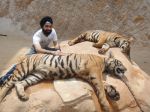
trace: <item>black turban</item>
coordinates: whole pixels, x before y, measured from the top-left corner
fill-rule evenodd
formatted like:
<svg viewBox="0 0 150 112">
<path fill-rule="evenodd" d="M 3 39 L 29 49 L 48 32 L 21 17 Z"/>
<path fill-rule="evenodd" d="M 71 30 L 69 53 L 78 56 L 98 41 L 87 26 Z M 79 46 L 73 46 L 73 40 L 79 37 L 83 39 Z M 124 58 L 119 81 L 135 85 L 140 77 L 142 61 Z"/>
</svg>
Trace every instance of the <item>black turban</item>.
<svg viewBox="0 0 150 112">
<path fill-rule="evenodd" d="M 49 23 L 53 24 L 53 21 L 51 17 L 47 16 L 45 17 L 43 17 L 40 22 L 40 25 L 42 29 L 43 27 L 44 26 L 46 22 L 51 22 Z"/>
</svg>

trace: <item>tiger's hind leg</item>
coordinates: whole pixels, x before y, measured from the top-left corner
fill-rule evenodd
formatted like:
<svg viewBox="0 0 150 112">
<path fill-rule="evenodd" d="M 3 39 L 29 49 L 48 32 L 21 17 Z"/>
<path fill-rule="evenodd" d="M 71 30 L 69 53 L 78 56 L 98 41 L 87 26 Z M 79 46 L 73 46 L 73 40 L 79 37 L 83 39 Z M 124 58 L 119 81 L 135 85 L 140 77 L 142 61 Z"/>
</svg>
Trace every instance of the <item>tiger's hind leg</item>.
<svg viewBox="0 0 150 112">
<path fill-rule="evenodd" d="M 86 40 L 86 34 L 88 33 L 85 32 L 83 33 L 77 37 L 72 40 L 71 39 L 68 43 L 69 46 L 71 46 L 75 44 L 79 43 Z"/>
<path fill-rule="evenodd" d="M 4 87 L 0 89 L 0 104 L 4 98 L 9 90 L 10 90 L 10 88 Z"/>
<path fill-rule="evenodd" d="M 100 39 L 98 42 L 93 44 L 93 47 L 99 48 L 103 48 L 102 47 L 106 40 L 104 39 Z"/>
<path fill-rule="evenodd" d="M 106 41 L 106 36 L 104 35 L 100 35 L 98 42 L 93 44 L 93 47 L 100 48 L 102 48 L 103 45 Z"/>
<path fill-rule="evenodd" d="M 0 104 L 10 89 L 14 86 L 14 82 L 12 81 L 9 82 L 2 87 L 0 87 Z"/>
<path fill-rule="evenodd" d="M 16 90 L 18 97 L 22 100 L 28 100 L 29 98 L 27 94 L 26 94 L 24 89 L 29 86 L 36 84 L 44 79 L 46 79 L 49 73 L 50 67 L 46 65 L 39 65 L 34 71 L 32 74 L 28 75 L 29 76 L 24 79 L 24 80 L 16 82 L 15 85 Z"/>
<path fill-rule="evenodd" d="M 99 72 L 99 70 L 95 70 L 94 71 L 90 73 L 89 77 L 89 81 L 93 88 L 95 92 L 97 97 L 98 97 L 98 100 L 104 112 L 110 112 L 111 111 L 109 105 L 109 104 L 107 100 L 105 92 L 104 87 L 102 80 L 102 73 L 99 73 Z M 98 71 L 97 73 L 96 71 L 97 71 Z"/>
<path fill-rule="evenodd" d="M 28 95 L 25 91 L 25 87 L 26 88 L 29 86 L 36 84 L 44 79 L 45 79 L 44 75 L 40 73 L 34 73 L 28 76 L 28 77 L 21 81 L 16 82 L 15 85 L 16 90 L 18 97 L 22 100 L 28 100 L 29 99 Z"/>
</svg>

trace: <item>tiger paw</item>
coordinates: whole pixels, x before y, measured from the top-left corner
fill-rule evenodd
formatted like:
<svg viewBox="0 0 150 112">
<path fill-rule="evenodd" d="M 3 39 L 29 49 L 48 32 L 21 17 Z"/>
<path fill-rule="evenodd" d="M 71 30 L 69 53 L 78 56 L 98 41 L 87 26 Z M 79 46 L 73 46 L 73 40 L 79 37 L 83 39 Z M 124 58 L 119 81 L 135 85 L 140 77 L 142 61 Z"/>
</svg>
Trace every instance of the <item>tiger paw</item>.
<svg viewBox="0 0 150 112">
<path fill-rule="evenodd" d="M 110 99 L 114 101 L 118 101 L 120 99 L 120 95 L 118 91 L 116 90 L 114 86 L 110 85 L 106 85 L 108 86 L 105 86 L 105 91 L 107 95 Z"/>
<path fill-rule="evenodd" d="M 23 94 L 25 95 L 19 96 L 19 98 L 23 101 L 27 101 L 29 98 L 27 94 Z"/>
<path fill-rule="evenodd" d="M 68 42 L 69 47 L 70 46 L 74 45 L 73 44 L 71 40 L 69 41 Z"/>
<path fill-rule="evenodd" d="M 26 94 L 24 90 L 24 86 L 19 82 L 15 83 L 16 92 L 18 96 L 21 100 L 25 101 L 29 99 L 28 95 Z"/>
<path fill-rule="evenodd" d="M 104 48 L 100 48 L 102 49 L 99 49 L 98 53 L 100 54 L 104 54 L 105 53 L 105 49 Z"/>
</svg>

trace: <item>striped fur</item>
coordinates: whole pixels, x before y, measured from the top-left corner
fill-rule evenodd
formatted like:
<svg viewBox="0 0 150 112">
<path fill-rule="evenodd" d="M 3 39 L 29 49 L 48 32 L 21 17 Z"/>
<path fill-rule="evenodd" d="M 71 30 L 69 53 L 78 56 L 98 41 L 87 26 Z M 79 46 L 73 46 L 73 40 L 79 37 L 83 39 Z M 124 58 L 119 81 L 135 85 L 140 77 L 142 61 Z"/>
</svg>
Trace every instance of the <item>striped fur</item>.
<svg viewBox="0 0 150 112">
<path fill-rule="evenodd" d="M 116 33 L 108 32 L 100 30 L 90 30 L 92 31 L 87 31 L 81 34 L 77 37 L 72 40 L 71 39 L 68 43 L 70 46 L 83 41 L 89 41 L 94 42 L 93 47 L 100 48 L 99 53 L 101 54 L 105 53 L 108 49 L 113 47 L 117 47 L 121 48 L 121 51 L 126 54 L 129 59 L 130 59 L 130 42 L 131 42 L 133 38 L 128 38 L 122 35 L 120 35 Z"/>
<path fill-rule="evenodd" d="M 16 65 L 16 69 L 15 69 L 10 77 L 1 85 L 0 96 L 0 102 L 4 98 L 7 92 L 14 86 L 15 86 L 18 95 L 22 100 L 26 100 L 29 98 L 23 89 L 27 87 L 37 83 L 45 79 L 55 80 L 56 79 L 63 79 L 72 78 L 72 77 L 81 79 L 87 82 L 92 85 L 93 89 L 94 89 L 97 96 L 100 104 L 105 112 L 109 112 L 109 104 L 107 100 L 106 99 L 104 87 L 102 79 L 103 75 L 102 77 L 103 72 L 107 72 L 112 74 L 119 75 L 123 74 L 127 70 L 126 69 L 120 61 L 113 58 L 114 57 L 105 58 L 94 55 L 86 54 L 68 54 L 64 56 L 57 56 L 45 54 L 35 54 L 28 56 L 22 61 Z"/>
</svg>

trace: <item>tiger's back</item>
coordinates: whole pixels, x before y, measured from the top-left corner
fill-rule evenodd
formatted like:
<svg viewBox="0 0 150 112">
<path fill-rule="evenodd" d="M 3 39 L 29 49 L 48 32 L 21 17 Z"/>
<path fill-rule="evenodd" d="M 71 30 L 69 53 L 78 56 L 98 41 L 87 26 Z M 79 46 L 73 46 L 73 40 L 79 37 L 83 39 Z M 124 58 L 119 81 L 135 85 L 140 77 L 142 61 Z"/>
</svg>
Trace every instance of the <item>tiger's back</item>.
<svg viewBox="0 0 150 112">
<path fill-rule="evenodd" d="M 52 70 L 48 70 L 50 73 L 51 79 L 60 79 L 64 78 L 79 77 L 78 75 L 87 75 L 89 72 L 91 67 L 92 69 L 93 67 L 93 66 L 100 69 L 101 72 L 103 72 L 104 67 L 103 62 L 103 58 L 95 55 L 79 54 L 69 54 L 64 56 L 60 56 L 48 55 L 40 54 L 39 57 L 37 55 L 33 56 L 34 58 L 34 60 L 32 61 L 31 61 L 36 68 L 33 67 L 33 69 L 31 68 L 33 70 L 40 69 L 38 68 L 45 66 Z M 36 59 L 38 61 L 36 62 L 34 61 Z M 36 58 L 37 56 L 39 59 Z M 34 65 L 34 64 L 38 64 L 36 65 Z"/>
<path fill-rule="evenodd" d="M 100 41 L 101 40 L 105 41 L 104 42 L 108 41 L 107 42 L 112 38 L 118 37 L 116 38 L 120 37 L 124 37 L 116 33 L 104 31 L 102 30 L 89 30 L 87 31 L 86 31 L 82 33 L 77 37 L 70 41 L 69 42 L 68 44 L 71 45 L 73 45 L 82 41 L 90 41 L 96 43 Z"/>
</svg>

